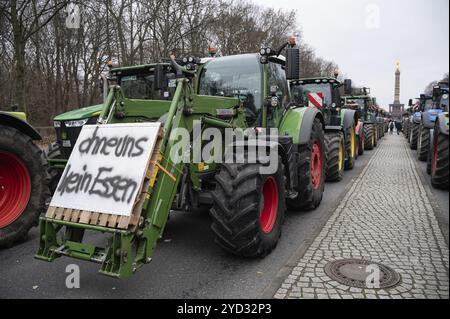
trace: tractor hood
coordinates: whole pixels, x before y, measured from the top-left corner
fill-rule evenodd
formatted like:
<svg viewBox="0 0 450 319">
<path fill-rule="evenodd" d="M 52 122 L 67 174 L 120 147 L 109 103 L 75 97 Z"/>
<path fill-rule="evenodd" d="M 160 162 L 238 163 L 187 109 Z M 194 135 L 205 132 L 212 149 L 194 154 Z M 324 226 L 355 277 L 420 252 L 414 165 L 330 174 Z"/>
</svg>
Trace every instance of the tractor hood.
<svg viewBox="0 0 450 319">
<path fill-rule="evenodd" d="M 79 120 L 89 118 L 100 115 L 101 111 L 103 107 L 103 104 L 97 104 L 99 105 L 90 106 L 79 109 L 73 110 L 59 115 L 54 118 L 55 121 Z"/>
</svg>

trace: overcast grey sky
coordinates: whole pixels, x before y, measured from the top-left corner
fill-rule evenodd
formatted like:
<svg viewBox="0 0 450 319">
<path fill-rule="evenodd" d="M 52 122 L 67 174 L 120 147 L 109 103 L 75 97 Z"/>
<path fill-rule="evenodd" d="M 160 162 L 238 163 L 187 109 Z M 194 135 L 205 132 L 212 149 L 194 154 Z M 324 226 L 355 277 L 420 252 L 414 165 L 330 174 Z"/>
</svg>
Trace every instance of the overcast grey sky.
<svg viewBox="0 0 450 319">
<path fill-rule="evenodd" d="M 371 87 L 373 96 L 376 96 L 381 106 L 388 108 L 388 104 L 393 102 L 395 64 L 398 59 L 401 64 L 401 101 L 406 104 L 409 98 L 417 97 L 431 81 L 441 79 L 445 73 L 449 71 L 449 0 L 286 0 L 253 0 L 257 3 L 269 7 L 297 10 L 298 23 L 302 31 L 302 39 L 314 48 L 319 56 L 337 62 L 342 72 L 358 84 Z"/>
</svg>

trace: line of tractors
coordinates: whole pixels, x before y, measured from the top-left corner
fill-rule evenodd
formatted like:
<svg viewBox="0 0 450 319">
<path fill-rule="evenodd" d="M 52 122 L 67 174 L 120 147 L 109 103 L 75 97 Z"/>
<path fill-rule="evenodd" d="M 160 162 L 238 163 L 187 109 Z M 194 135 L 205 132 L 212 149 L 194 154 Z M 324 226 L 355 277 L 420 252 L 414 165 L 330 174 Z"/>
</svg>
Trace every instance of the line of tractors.
<svg viewBox="0 0 450 319">
<path fill-rule="evenodd" d="M 403 115 L 403 119 L 404 135 L 410 146 L 411 150 L 415 150 L 419 161 L 423 161 L 427 163 L 427 173 L 430 174 L 432 186 L 438 189 L 449 189 L 449 85 L 447 81 L 441 81 L 434 87 L 431 95 L 421 94 L 417 101 L 409 100 L 409 107 Z"/>
<path fill-rule="evenodd" d="M 188 57 L 177 59 L 173 56 L 164 62 L 126 67 L 110 67 L 104 79 L 105 95 L 104 103 L 59 115 L 54 119 L 57 141 L 48 148 L 44 154 L 32 143 L 40 137 L 20 114 L 0 113 L 0 245 L 7 246 L 24 237 L 32 226 L 40 222 L 39 249 L 35 257 L 50 262 L 61 256 L 68 256 L 101 264 L 100 273 L 115 277 L 126 277 L 151 260 L 153 251 L 164 230 L 170 210 L 194 210 L 208 204 L 216 243 L 230 253 L 247 257 L 264 257 L 274 249 L 281 235 L 285 211 L 313 210 L 321 204 L 326 181 L 335 182 L 342 180 L 345 170 L 353 169 L 355 162 L 365 151 L 374 149 L 387 130 L 388 114 L 377 106 L 376 99 L 371 97 L 369 88 L 352 88 L 352 80 L 338 81 L 338 74 L 328 77 L 300 78 L 300 51 L 293 38 L 278 48 L 262 48 L 259 53 L 219 57 L 198 58 Z M 156 181 L 147 189 L 148 198 L 144 204 L 138 226 L 127 230 L 70 222 L 39 216 L 43 212 L 50 193 L 54 192 L 83 125 L 148 122 L 161 122 L 165 132 L 159 163 L 163 169 L 156 172 Z M 278 169 L 272 174 L 261 173 L 264 163 L 210 163 L 206 165 L 185 164 L 172 162 L 169 155 L 176 141 L 170 138 L 172 130 L 182 127 L 192 133 L 193 121 L 200 121 L 202 130 L 213 127 L 222 130 L 229 128 L 251 128 L 259 135 L 263 128 L 277 128 L 279 133 L 275 141 L 266 145 L 268 151 L 275 148 L 279 154 Z M 85 230 L 109 234 L 111 239 L 105 247 L 98 247 L 83 242 Z M 243 145 L 246 151 L 249 141 L 245 140 Z M 167 172 L 176 178 L 167 178 Z"/>
</svg>

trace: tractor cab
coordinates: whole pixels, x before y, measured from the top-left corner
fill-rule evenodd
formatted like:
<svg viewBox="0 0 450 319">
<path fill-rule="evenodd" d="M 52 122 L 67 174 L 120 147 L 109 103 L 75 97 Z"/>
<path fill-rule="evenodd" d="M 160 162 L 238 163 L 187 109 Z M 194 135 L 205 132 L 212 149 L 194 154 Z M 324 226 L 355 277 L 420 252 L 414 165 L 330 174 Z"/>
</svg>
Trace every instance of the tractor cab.
<svg viewBox="0 0 450 319">
<path fill-rule="evenodd" d="M 110 80 L 115 80 L 116 84 L 120 86 L 126 98 L 133 100 L 171 100 L 175 89 L 175 85 L 174 81 L 175 75 L 168 63 L 163 63 L 159 64 L 154 64 L 117 68 L 110 70 Z"/>
<path fill-rule="evenodd" d="M 293 100 L 300 105 L 304 105 L 321 109 L 324 114 L 326 125 L 333 126 L 341 126 L 341 116 L 340 111 L 342 106 L 340 90 L 338 89 L 342 86 L 341 82 L 334 78 L 324 77 L 319 78 L 308 78 L 296 80 L 290 82 L 290 88 Z"/>
<path fill-rule="evenodd" d="M 363 122 L 374 123 L 376 122 L 375 106 L 372 98 L 367 94 L 360 95 L 356 94 L 352 94 L 354 95 L 349 95 L 344 97 L 344 105 L 351 105 L 353 108 L 357 103 L 358 107 L 358 113 L 360 118 Z"/>
<path fill-rule="evenodd" d="M 438 85 L 433 88 L 433 100 L 435 104 L 436 109 L 440 110 L 444 112 L 448 112 L 449 110 L 449 89 L 448 82 L 439 82 Z"/>
</svg>

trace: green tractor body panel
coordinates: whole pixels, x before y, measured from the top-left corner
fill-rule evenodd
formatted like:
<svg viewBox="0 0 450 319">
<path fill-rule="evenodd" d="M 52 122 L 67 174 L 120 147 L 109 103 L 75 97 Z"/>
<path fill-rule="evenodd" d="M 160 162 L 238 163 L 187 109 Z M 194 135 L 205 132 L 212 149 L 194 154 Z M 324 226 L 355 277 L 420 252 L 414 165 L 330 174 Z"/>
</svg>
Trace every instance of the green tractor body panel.
<svg viewBox="0 0 450 319">
<path fill-rule="evenodd" d="M 303 121 L 304 116 L 308 109 L 313 110 L 313 108 L 308 108 L 305 107 L 301 108 L 290 109 L 285 116 L 279 128 L 280 135 L 285 135 L 292 136 L 294 144 L 300 144 L 300 133 Z"/>
<path fill-rule="evenodd" d="M 99 115 L 103 107 L 103 104 L 97 104 L 99 105 L 95 105 L 82 108 L 70 111 L 59 115 L 54 118 L 54 121 L 68 121 L 81 120 L 93 117 Z"/>
</svg>

